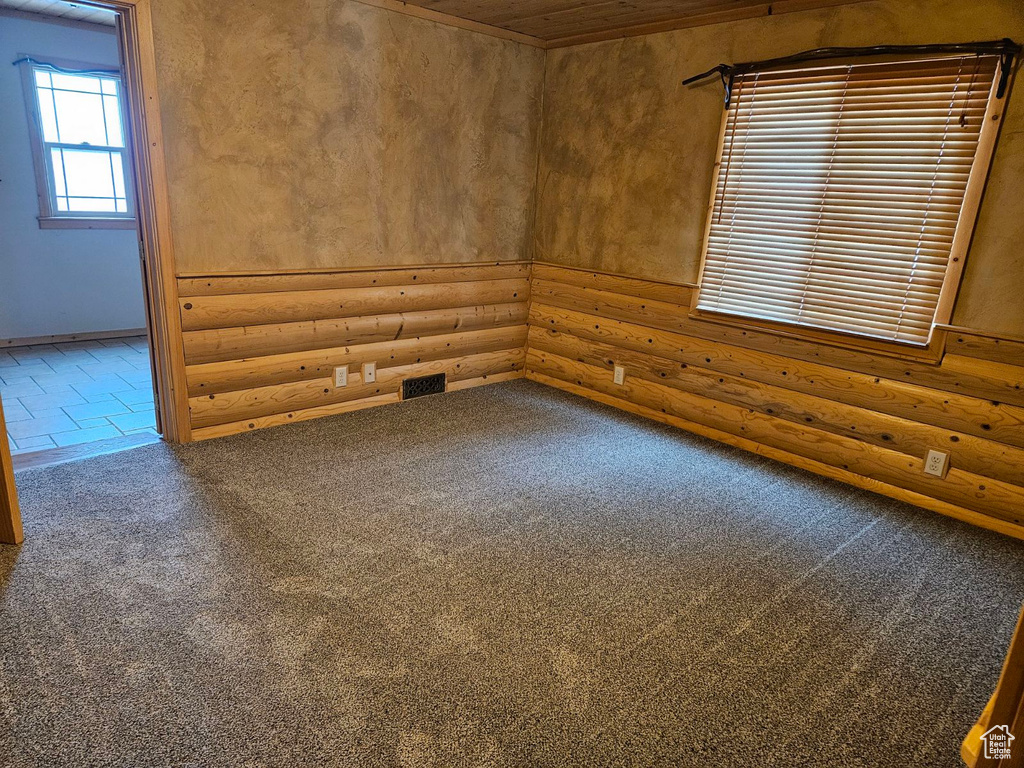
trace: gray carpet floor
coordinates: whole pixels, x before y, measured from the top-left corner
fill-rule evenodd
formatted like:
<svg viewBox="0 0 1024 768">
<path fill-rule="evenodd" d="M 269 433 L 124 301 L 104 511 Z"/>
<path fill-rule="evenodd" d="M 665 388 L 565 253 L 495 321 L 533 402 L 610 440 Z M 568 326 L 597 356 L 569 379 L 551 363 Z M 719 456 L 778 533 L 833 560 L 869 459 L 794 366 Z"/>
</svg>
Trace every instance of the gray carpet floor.
<svg viewBox="0 0 1024 768">
<path fill-rule="evenodd" d="M 1024 544 L 528 383 L 520 381 L 173 449 L 159 445 L 19 474 L 28 543 L 0 553 L 0 766 L 26 766 L 957 766 L 958 744 L 991 694 L 1024 594 Z"/>
</svg>

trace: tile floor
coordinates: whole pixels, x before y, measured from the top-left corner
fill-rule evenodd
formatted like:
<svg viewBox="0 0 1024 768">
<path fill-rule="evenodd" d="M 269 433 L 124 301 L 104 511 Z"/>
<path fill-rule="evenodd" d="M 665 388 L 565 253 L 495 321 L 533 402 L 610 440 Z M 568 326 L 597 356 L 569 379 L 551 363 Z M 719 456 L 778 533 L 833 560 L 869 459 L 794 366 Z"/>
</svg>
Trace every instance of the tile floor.
<svg viewBox="0 0 1024 768">
<path fill-rule="evenodd" d="M 127 434 L 156 433 L 151 372 L 146 337 L 139 337 L 71 342 L 3 349 L 0 353 L 0 385 L 12 453 L 18 454 L 102 440 Z"/>
</svg>

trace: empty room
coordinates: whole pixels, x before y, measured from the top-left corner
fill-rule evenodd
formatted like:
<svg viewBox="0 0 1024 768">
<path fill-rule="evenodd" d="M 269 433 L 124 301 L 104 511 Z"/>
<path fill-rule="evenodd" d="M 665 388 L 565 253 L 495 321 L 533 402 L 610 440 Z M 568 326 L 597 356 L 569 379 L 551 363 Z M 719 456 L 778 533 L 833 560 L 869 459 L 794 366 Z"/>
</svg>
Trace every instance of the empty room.
<svg viewBox="0 0 1024 768">
<path fill-rule="evenodd" d="M 0 525 L 0 766 L 252 766 L 809 766 L 1010 768 L 1024 765 L 1024 98 L 1014 92 L 1024 41 L 1021 0 L 86 0 L 0 0 Z"/>
</svg>

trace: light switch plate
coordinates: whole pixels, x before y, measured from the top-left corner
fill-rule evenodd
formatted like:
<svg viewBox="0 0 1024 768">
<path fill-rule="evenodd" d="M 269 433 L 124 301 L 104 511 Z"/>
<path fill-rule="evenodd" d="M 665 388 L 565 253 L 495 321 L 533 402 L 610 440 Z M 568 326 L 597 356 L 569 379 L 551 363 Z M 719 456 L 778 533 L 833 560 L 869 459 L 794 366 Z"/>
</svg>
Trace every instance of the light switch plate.
<svg viewBox="0 0 1024 768">
<path fill-rule="evenodd" d="M 366 384 L 376 383 L 376 362 L 369 362 L 362 365 L 362 382 Z"/>
<path fill-rule="evenodd" d="M 623 385 L 625 377 L 625 370 L 623 366 L 616 365 L 614 368 L 614 375 L 613 379 L 615 385 Z"/>
</svg>

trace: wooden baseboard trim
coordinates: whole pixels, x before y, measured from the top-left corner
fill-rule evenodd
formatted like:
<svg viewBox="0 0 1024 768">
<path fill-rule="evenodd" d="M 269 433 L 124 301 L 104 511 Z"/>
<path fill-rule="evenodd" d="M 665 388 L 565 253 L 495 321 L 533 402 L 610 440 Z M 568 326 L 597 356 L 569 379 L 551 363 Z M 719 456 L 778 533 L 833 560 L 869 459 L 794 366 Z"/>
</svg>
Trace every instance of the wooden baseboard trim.
<svg viewBox="0 0 1024 768">
<path fill-rule="evenodd" d="M 753 441 L 647 408 L 533 371 L 526 372 L 527 379 L 625 411 L 669 425 L 726 444 L 866 490 L 876 493 L 1019 539 L 1024 540 L 1024 527 L 1007 522 L 911 491 L 866 477 L 811 459 L 760 444 Z"/>
<path fill-rule="evenodd" d="M 62 334 L 42 336 L 5 339 L 0 339 L 0 349 L 15 348 L 29 346 L 72 342 L 145 336 L 147 332 L 145 328 L 128 329 L 70 334 Z"/>
</svg>

